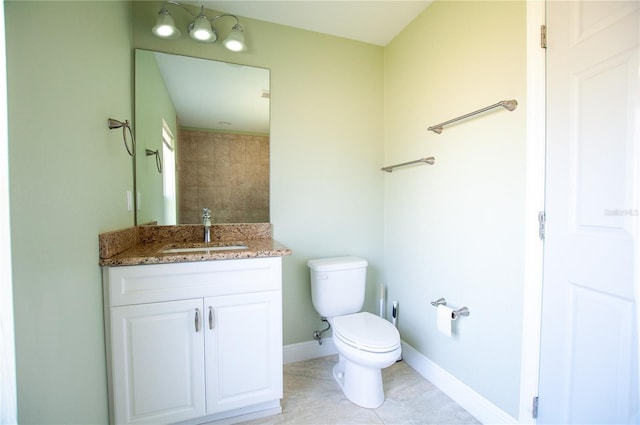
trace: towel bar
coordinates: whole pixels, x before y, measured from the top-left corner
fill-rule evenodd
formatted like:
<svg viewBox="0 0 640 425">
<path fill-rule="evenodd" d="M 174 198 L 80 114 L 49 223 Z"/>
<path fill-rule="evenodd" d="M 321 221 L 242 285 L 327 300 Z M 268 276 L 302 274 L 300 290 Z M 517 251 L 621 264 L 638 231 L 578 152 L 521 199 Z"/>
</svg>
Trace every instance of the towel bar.
<svg viewBox="0 0 640 425">
<path fill-rule="evenodd" d="M 392 172 L 394 168 L 419 163 L 426 163 L 430 165 L 433 165 L 435 161 L 435 157 L 428 157 L 426 158 L 421 158 L 417 160 L 407 162 L 393 165 L 392 166 L 382 167 L 381 170 L 391 173 Z"/>
<path fill-rule="evenodd" d="M 509 111 L 513 111 L 517 108 L 518 104 L 517 100 L 511 100 L 501 101 L 497 103 L 478 110 L 435 125 L 428 128 L 428 131 L 432 131 L 439 134 L 443 131 L 444 126 L 470 117 L 492 109 L 502 106 Z"/>
</svg>

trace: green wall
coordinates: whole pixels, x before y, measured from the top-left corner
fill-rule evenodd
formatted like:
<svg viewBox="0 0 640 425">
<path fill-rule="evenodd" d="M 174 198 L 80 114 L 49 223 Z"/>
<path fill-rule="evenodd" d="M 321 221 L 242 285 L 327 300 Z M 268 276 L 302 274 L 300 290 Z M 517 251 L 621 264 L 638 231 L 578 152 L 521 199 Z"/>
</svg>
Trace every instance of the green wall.
<svg viewBox="0 0 640 425">
<path fill-rule="evenodd" d="M 189 40 L 163 41 L 152 36 L 150 31 L 161 2 L 31 2 L 6 2 L 12 252 L 13 259 L 19 423 L 105 423 L 108 419 L 100 269 L 97 264 L 97 234 L 133 224 L 133 213 L 126 210 L 125 191 L 132 189 L 132 163 L 122 145 L 121 132 L 107 129 L 106 118 L 130 119 L 132 115 L 133 48 L 143 48 L 263 67 L 271 69 L 271 216 L 275 237 L 295 252 L 284 260 L 284 343 L 289 344 L 312 340 L 311 333 L 322 325 L 311 304 L 307 259 L 349 254 L 369 259 L 367 309 L 373 310 L 376 284 L 388 284 L 390 298 L 401 301 L 401 336 L 415 348 L 511 415 L 517 416 L 521 334 L 525 109 L 524 2 L 435 2 L 386 48 L 243 18 L 249 51 L 235 55 L 218 45 L 200 45 Z M 443 295 L 454 305 L 468 305 L 472 316 L 458 322 L 458 335 L 449 341 L 435 332 L 435 310 L 427 303 Z M 440 136 L 425 132 L 427 126 L 497 101 L 516 97 L 521 105 L 515 112 L 497 112 L 448 129 Z M 437 164 L 382 173 L 380 166 L 435 155 Z M 181 26 L 181 13 L 173 14 Z"/>
<path fill-rule="evenodd" d="M 158 39 L 151 32 L 160 4 L 155 2 L 135 2 L 133 9 L 133 47 L 225 61 L 268 68 L 271 73 L 271 135 L 270 139 L 271 167 L 271 221 L 274 227 L 274 237 L 293 250 L 293 255 L 284 259 L 283 266 L 284 343 L 289 344 L 311 340 L 313 331 L 324 327 L 311 303 L 309 273 L 306 263 L 308 259 L 336 255 L 358 255 L 369 259 L 369 308 L 373 309 L 373 297 L 376 285 L 382 281 L 383 197 L 383 174 L 379 169 L 383 164 L 383 48 L 367 44 L 244 18 L 242 23 L 249 48 L 245 53 L 231 53 L 218 43 L 211 45 L 198 44 L 185 37 L 172 41 Z M 187 14 L 173 13 L 176 25 L 187 27 Z M 222 23 L 218 26 L 222 40 L 226 35 L 223 30 L 230 30 Z"/>
<path fill-rule="evenodd" d="M 19 423 L 105 423 L 107 419 L 107 396 L 102 306 L 101 271 L 98 265 L 98 233 L 133 224 L 133 213 L 127 211 L 125 190 L 132 190 L 132 162 L 123 145 L 121 130 L 108 130 L 106 118 L 131 119 L 132 60 L 130 51 L 131 5 L 124 2 L 60 2 L 10 1 L 5 3 L 8 85 L 9 151 L 14 304 L 16 331 L 18 417 Z"/>
<path fill-rule="evenodd" d="M 387 175 L 385 185 L 385 274 L 389 289 L 389 298 L 400 301 L 400 331 L 404 340 L 438 365 L 513 417 L 518 418 L 524 269 L 524 236 L 526 111 L 525 2 L 458 1 L 434 3 L 385 48 L 385 155 L 388 163 L 397 163 L 425 156 L 435 156 L 435 164 L 415 166 Z M 454 337 L 450 339 L 436 331 L 436 310 L 429 302 L 444 296 L 452 307 L 468 306 L 471 314 L 454 322 Z M 440 135 L 427 131 L 427 127 L 507 99 L 518 99 L 519 107 L 512 112 L 501 109 L 446 127 Z"/>
<path fill-rule="evenodd" d="M 370 260 L 369 282 L 372 294 L 382 272 L 383 178 L 379 169 L 383 162 L 382 47 L 360 43 L 243 18 L 250 51 L 234 55 L 218 45 L 197 45 L 186 39 L 168 43 L 151 36 L 150 30 L 160 2 L 9 2 L 6 9 L 9 83 L 9 122 L 12 223 L 19 417 L 20 423 L 105 423 L 107 419 L 106 379 L 100 270 L 98 266 L 97 234 L 133 224 L 133 213 L 126 211 L 125 190 L 132 190 L 132 165 L 122 145 L 121 132 L 107 129 L 106 118 L 130 119 L 132 115 L 132 48 L 145 48 L 271 68 L 271 203 L 275 237 L 295 251 L 284 262 L 284 320 L 285 344 L 311 340 L 312 332 L 322 325 L 311 304 L 307 263 L 308 258 L 348 254 L 360 255 Z"/>
</svg>

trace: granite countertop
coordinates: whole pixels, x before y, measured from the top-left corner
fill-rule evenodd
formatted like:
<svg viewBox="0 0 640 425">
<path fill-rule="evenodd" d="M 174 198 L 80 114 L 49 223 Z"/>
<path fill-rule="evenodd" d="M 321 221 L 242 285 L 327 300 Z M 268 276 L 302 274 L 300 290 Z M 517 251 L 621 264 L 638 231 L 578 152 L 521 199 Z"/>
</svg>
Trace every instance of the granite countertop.
<svg viewBox="0 0 640 425">
<path fill-rule="evenodd" d="M 256 224 L 215 224 L 211 226 L 211 242 L 207 244 L 203 243 L 203 235 L 204 229 L 202 225 L 153 226 L 138 226 L 100 234 L 99 239 L 100 258 L 98 263 L 102 266 L 121 266 L 188 262 L 271 257 L 291 255 L 291 250 L 278 242 L 272 239 L 271 223 L 258 223 Z M 166 253 L 162 251 L 176 248 L 197 248 L 196 251 Z M 246 249 L 231 249 L 227 250 L 221 247 L 245 244 Z M 207 248 L 217 248 L 214 250 L 207 250 Z"/>
</svg>

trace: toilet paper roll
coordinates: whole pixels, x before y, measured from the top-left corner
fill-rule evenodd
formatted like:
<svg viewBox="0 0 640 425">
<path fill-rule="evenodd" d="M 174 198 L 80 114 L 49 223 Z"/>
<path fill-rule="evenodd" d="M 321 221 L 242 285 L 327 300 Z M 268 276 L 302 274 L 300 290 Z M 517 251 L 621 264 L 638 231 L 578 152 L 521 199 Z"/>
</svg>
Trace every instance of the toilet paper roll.
<svg viewBox="0 0 640 425">
<path fill-rule="evenodd" d="M 453 309 L 442 304 L 437 306 L 437 325 L 439 332 L 448 337 L 452 337 L 452 327 Z"/>
</svg>

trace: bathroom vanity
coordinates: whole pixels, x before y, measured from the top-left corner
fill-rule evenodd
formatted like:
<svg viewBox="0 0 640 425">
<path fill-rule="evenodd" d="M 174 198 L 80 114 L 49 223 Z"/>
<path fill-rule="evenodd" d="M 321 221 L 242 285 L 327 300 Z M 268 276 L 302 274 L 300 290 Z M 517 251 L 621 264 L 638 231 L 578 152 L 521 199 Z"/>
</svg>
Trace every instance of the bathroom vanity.
<svg viewBox="0 0 640 425">
<path fill-rule="evenodd" d="M 229 241 L 219 237 L 207 245 L 175 238 L 141 238 L 138 234 L 137 243 L 116 254 L 102 258 L 111 422 L 119 424 L 132 423 L 186 423 L 195 424 L 222 421 L 226 423 L 279 413 L 282 394 L 282 255 L 290 255 L 291 251 L 268 238 L 250 239 L 246 237 Z M 191 228 L 197 235 L 202 226 L 168 226 L 174 228 Z M 175 246 L 185 246 L 186 252 Z M 101 257 L 104 251 L 101 239 Z"/>
</svg>

